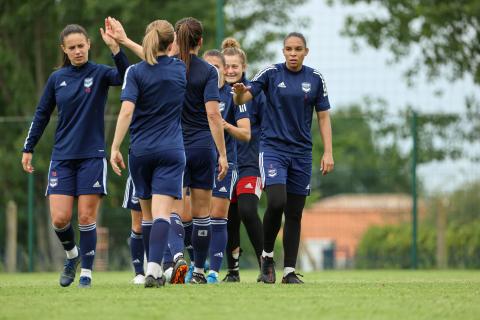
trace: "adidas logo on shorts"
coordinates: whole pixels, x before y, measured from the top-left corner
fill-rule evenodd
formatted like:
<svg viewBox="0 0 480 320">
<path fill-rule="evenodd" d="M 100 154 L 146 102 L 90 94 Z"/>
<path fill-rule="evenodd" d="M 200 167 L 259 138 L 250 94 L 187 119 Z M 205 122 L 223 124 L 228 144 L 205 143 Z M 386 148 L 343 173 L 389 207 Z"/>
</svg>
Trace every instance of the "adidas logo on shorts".
<svg viewBox="0 0 480 320">
<path fill-rule="evenodd" d="M 247 189 L 253 189 L 253 187 L 251 183 L 247 183 L 249 184 L 246 184 L 244 188 Z"/>
<path fill-rule="evenodd" d="M 223 186 L 223 187 L 219 189 L 219 192 L 228 192 L 225 186 Z"/>
<path fill-rule="evenodd" d="M 96 183 L 92 186 L 95 188 L 100 188 L 101 186 L 101 185 L 97 180 Z"/>
</svg>

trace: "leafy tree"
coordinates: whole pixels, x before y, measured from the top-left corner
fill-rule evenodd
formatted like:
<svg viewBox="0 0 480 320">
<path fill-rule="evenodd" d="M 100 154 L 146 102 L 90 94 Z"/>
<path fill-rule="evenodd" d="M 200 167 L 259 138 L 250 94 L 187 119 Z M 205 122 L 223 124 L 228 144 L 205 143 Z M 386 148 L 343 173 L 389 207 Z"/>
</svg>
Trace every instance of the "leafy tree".
<svg viewBox="0 0 480 320">
<path fill-rule="evenodd" d="M 374 193 L 397 192 L 408 192 L 410 187 L 408 160 L 408 153 L 403 155 L 399 147 L 400 137 L 388 139 L 377 122 L 379 118 L 374 116 L 376 112 L 363 111 L 359 106 L 355 105 L 336 110 L 332 114 L 332 127 L 334 158 L 336 165 L 334 172 L 322 178 L 318 168 L 323 150 L 317 125 L 312 126 L 314 141 L 313 153 L 314 173 L 311 186 L 319 189 L 322 196 L 334 195 L 340 193 Z"/>
<path fill-rule="evenodd" d="M 434 79 L 448 69 L 448 74 L 451 79 L 460 79 L 465 75 L 471 75 L 476 85 L 480 84 L 480 41 L 480 2 L 475 0 L 452 1 L 448 0 L 419 0 L 415 1 L 405 0 L 326 0 L 331 4 L 337 2 L 350 5 L 369 5 L 370 11 L 368 15 L 362 14 L 348 16 L 345 25 L 344 33 L 352 38 L 357 45 L 359 39 L 365 40 L 369 46 L 377 49 L 383 47 L 389 49 L 396 61 L 410 56 L 413 51 L 416 55 L 416 60 L 406 74 L 412 76 L 425 68 L 429 77 Z"/>
</svg>

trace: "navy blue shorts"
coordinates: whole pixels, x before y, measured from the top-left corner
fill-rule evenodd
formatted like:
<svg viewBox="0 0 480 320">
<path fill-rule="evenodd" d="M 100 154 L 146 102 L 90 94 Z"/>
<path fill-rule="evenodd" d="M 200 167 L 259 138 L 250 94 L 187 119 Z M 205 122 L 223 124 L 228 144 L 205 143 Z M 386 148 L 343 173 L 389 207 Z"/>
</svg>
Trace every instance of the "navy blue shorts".
<svg viewBox="0 0 480 320">
<path fill-rule="evenodd" d="M 129 169 L 133 182 L 135 190 L 135 196 L 141 199 L 150 199 L 154 194 L 171 196 L 178 199 L 182 199 L 183 175 L 185 167 L 185 153 L 183 149 L 172 149 L 159 152 L 137 156 L 129 154 Z"/>
<path fill-rule="evenodd" d="M 106 185 L 107 169 L 107 163 L 105 158 L 88 158 L 86 159 L 56 160 L 51 160 L 48 175 L 48 183 L 46 195 L 57 194 L 75 196 L 93 194 L 107 195 Z"/>
<path fill-rule="evenodd" d="M 186 158 L 186 165 L 184 179 L 184 186 L 186 187 L 209 190 L 212 190 L 214 186 L 215 176 L 215 171 L 217 160 L 217 154 L 215 149 L 207 148 L 190 148 L 185 150 Z"/>
<path fill-rule="evenodd" d="M 286 185 L 286 191 L 289 193 L 306 196 L 310 195 L 310 183 L 312 168 L 312 157 L 287 156 L 268 151 L 264 151 L 259 153 L 259 164 L 262 180 L 262 185 L 264 189 L 267 186 L 278 184 L 282 184 Z"/>
<path fill-rule="evenodd" d="M 231 200 L 235 187 L 238 177 L 238 171 L 236 165 L 232 163 L 229 163 L 229 168 L 227 174 L 224 179 L 220 181 L 216 178 L 215 178 L 215 184 L 212 195 L 213 197 L 224 198 Z M 218 165 L 215 173 L 215 177 L 218 177 Z"/>
<path fill-rule="evenodd" d="M 134 210 L 137 211 L 141 211 L 141 208 L 138 197 L 135 194 L 135 187 L 131 178 L 131 176 L 130 175 L 127 179 L 123 202 L 122 207 L 128 209 Z"/>
</svg>

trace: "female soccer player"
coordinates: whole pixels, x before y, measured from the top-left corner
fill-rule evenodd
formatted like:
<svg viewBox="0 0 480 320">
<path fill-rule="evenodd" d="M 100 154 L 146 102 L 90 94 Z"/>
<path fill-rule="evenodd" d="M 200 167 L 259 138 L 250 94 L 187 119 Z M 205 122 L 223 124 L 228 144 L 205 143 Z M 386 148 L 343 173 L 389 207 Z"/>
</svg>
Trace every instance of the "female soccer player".
<svg viewBox="0 0 480 320">
<path fill-rule="evenodd" d="M 175 58 L 168 57 L 167 53 L 174 40 L 174 30 L 172 25 L 164 20 L 155 20 L 147 26 L 142 44 L 145 60 L 130 67 L 126 73 L 121 96 L 122 106 L 119 114 L 112 147 L 110 162 L 116 174 L 121 175 L 121 168 L 125 168 L 120 146 L 129 127 L 131 138 L 129 157 L 129 169 L 135 188 L 135 195 L 139 198 L 143 215 L 152 216 L 153 220 L 150 236 L 148 260 L 144 287 L 161 287 L 166 283 L 161 264 L 164 251 L 167 245 L 170 226 L 170 215 L 174 200 L 182 198 L 182 178 L 185 167 L 185 152 L 182 139 L 181 114 L 186 87 L 186 68 L 183 62 Z"/>
<path fill-rule="evenodd" d="M 299 33 L 290 33 L 284 40 L 283 52 L 286 62 L 268 66 L 253 78 L 249 88 L 242 83 L 235 83 L 235 103 L 241 104 L 246 102 L 263 90 L 267 99 L 267 105 L 263 115 L 259 162 L 263 182 L 267 196 L 267 207 L 264 218 L 264 249 L 262 253 L 261 280 L 266 283 L 275 283 L 275 272 L 273 256 L 274 243 L 281 225 L 282 216 L 285 212 L 285 221 L 283 238 L 284 254 L 284 272 L 282 283 L 303 283 L 294 271 L 298 252 L 300 233 L 300 223 L 306 197 L 310 192 L 310 181 L 312 165 L 312 141 L 310 131 L 313 109 L 317 112 L 317 117 L 324 148 L 324 153 L 321 161 L 322 175 L 332 171 L 334 166 L 332 151 L 331 128 L 329 113 L 330 106 L 325 83 L 320 73 L 316 70 L 302 64 L 308 52 L 305 37 Z"/>
<path fill-rule="evenodd" d="M 227 250 L 228 272 L 223 281 L 230 282 L 240 282 L 239 267 L 240 245 L 240 221 L 244 223 L 247 233 L 252 244 L 260 267 L 260 258 L 263 247 L 263 236 L 262 223 L 257 211 L 258 203 L 261 196 L 261 181 L 258 160 L 262 113 L 265 107 L 266 101 L 262 91 L 247 104 L 251 127 L 251 140 L 247 142 L 238 141 L 237 146 L 239 179 L 236 185 L 230 206 L 228 217 L 228 239 Z M 240 48 L 240 44 L 234 38 L 226 38 L 222 44 L 223 53 L 226 61 L 225 70 L 225 76 L 227 83 L 232 84 L 239 82 L 249 85 L 249 81 L 245 77 L 247 58 L 245 52 Z"/>
<path fill-rule="evenodd" d="M 190 17 L 181 19 L 175 24 L 176 42 L 179 52 L 179 58 L 185 62 L 187 69 L 187 88 L 182 115 L 182 123 L 186 157 L 186 166 L 184 178 L 184 186 L 190 188 L 191 198 L 191 213 L 193 217 L 193 226 L 190 234 L 185 231 L 185 237 L 191 237 L 191 243 L 194 249 L 195 265 L 191 283 L 205 284 L 204 265 L 208 252 L 211 234 L 210 209 L 210 202 L 214 183 L 217 158 L 216 148 L 218 152 L 218 180 L 223 179 L 227 173 L 228 167 L 223 131 L 222 119 L 219 108 L 218 73 L 215 68 L 197 56 L 203 42 L 202 36 L 203 32 L 202 24 L 196 19 Z M 112 36 L 120 43 L 125 45 L 140 57 L 143 57 L 143 52 L 141 47 L 127 37 L 123 28 L 117 20 L 110 18 L 112 29 Z"/>
<path fill-rule="evenodd" d="M 59 117 L 48 177 L 48 184 L 46 194 L 49 198 L 51 216 L 53 227 L 67 255 L 64 267 L 60 277 L 60 285 L 64 287 L 69 286 L 74 280 L 77 267 L 81 259 L 81 271 L 79 287 L 90 287 L 96 246 L 96 218 L 102 195 L 107 195 L 106 184 L 107 171 L 105 156 L 104 121 L 104 112 L 109 86 L 121 86 L 124 73 L 128 66 L 128 60 L 114 39 L 105 34 L 104 30 L 100 29 L 103 40 L 110 49 L 117 68 L 96 64 L 89 59 L 90 40 L 84 28 L 78 25 L 72 24 L 66 26 L 60 34 L 61 48 L 64 54 L 62 66 L 50 75 L 31 124 L 24 146 L 22 160 L 23 169 L 29 173 L 33 173 L 32 158 L 33 150 L 45 129 L 56 105 Z M 74 231 L 71 222 L 75 197 L 78 199 L 78 217 L 80 233 L 80 251 L 76 245 Z"/>
<path fill-rule="evenodd" d="M 227 224 L 228 212 L 230 203 L 238 175 L 237 170 L 237 146 L 236 139 L 249 142 L 250 136 L 250 122 L 245 105 L 237 106 L 233 104 L 232 90 L 231 86 L 225 83 L 225 60 L 223 54 L 217 50 L 209 50 L 203 56 L 204 60 L 216 67 L 219 72 L 220 82 L 220 109 L 223 119 L 223 124 L 225 132 L 225 140 L 229 165 L 227 176 L 222 180 L 216 180 L 211 203 L 211 216 L 212 230 L 209 259 L 210 263 L 210 269 L 207 278 L 207 283 L 218 283 L 218 274 L 223 260 L 223 256 L 227 243 Z"/>
</svg>

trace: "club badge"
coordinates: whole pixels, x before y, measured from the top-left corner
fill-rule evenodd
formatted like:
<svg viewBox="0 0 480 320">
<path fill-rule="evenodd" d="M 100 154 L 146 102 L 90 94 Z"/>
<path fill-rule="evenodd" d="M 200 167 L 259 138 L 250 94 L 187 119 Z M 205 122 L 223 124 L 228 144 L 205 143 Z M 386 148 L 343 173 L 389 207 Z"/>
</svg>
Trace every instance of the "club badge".
<svg viewBox="0 0 480 320">
<path fill-rule="evenodd" d="M 311 83 L 307 82 L 303 82 L 302 85 L 302 91 L 306 93 L 309 93 L 311 89 Z"/>
</svg>

